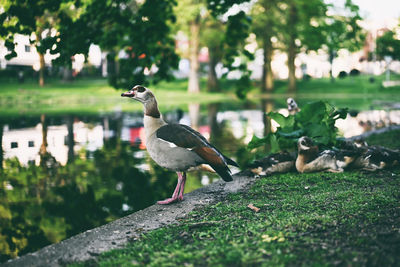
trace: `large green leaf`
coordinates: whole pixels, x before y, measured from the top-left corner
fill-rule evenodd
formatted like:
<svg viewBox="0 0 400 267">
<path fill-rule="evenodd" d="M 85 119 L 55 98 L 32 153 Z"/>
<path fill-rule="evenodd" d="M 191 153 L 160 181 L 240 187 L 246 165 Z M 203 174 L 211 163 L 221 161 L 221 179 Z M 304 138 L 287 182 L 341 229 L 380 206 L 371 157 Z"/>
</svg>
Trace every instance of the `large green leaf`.
<svg viewBox="0 0 400 267">
<path fill-rule="evenodd" d="M 249 143 L 247 147 L 250 151 L 251 150 L 258 147 L 265 145 L 269 140 L 269 136 L 267 135 L 266 137 L 262 138 L 260 138 L 255 135 L 253 135 L 252 139 Z"/>
<path fill-rule="evenodd" d="M 294 116 L 288 115 L 290 116 L 286 117 L 283 115 L 277 112 L 270 112 L 266 115 L 268 116 L 272 119 L 276 121 L 282 128 L 293 128 L 295 120 Z"/>
<path fill-rule="evenodd" d="M 301 111 L 294 115 L 285 116 L 277 112 L 270 112 L 266 115 L 275 121 L 280 125 L 275 133 L 270 133 L 264 138 L 259 138 L 254 136 L 248 147 L 250 150 L 268 144 L 271 149 L 271 153 L 283 150 L 290 150 L 295 149 L 298 138 L 305 135 L 313 139 L 317 143 L 323 146 L 331 146 L 336 143 L 337 133 L 337 129 L 334 122 L 338 119 L 344 119 L 347 115 L 347 109 L 337 109 L 332 105 L 325 101 L 317 101 L 306 104 L 302 107 Z"/>
<path fill-rule="evenodd" d="M 302 124 L 309 123 L 317 123 L 321 121 L 328 116 L 327 111 L 327 106 L 325 102 L 321 101 L 317 101 L 304 105 L 301 110 L 301 111 L 297 113 L 295 117 L 296 121 Z"/>
</svg>

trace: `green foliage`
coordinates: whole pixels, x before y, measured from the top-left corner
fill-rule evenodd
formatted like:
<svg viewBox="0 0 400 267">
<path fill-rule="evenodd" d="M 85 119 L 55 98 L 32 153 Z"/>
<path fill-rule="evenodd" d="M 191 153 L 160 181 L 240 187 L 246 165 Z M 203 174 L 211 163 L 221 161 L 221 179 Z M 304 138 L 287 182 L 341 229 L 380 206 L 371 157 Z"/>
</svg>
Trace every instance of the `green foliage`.
<svg viewBox="0 0 400 267">
<path fill-rule="evenodd" d="M 269 133 L 265 138 L 259 138 L 254 136 L 248 146 L 248 149 L 253 149 L 267 144 L 272 148 L 268 153 L 273 153 L 284 150 L 291 150 L 295 149 L 298 137 L 307 136 L 311 138 L 320 145 L 325 146 L 331 146 L 336 144 L 338 130 L 335 126 L 335 121 L 338 119 L 344 119 L 347 115 L 347 109 L 336 109 L 335 107 L 324 101 L 316 101 L 305 105 L 300 109 L 302 110 L 294 115 L 289 115 L 286 117 L 277 112 L 271 112 L 266 115 L 273 119 L 280 125 L 277 129 L 275 133 Z"/>
<path fill-rule="evenodd" d="M 175 44 L 171 35 L 169 23 L 174 23 L 176 18 L 172 11 L 176 1 L 170 0 L 147 0 L 140 4 L 135 4 L 131 1 L 126 0 L 121 1 L 117 4 L 113 1 L 99 0 L 93 2 L 87 7 L 87 11 L 81 17 L 83 24 L 91 28 L 86 28 L 93 37 L 92 42 L 100 45 L 103 50 L 109 52 L 107 59 L 109 63 L 109 83 L 116 88 L 128 88 L 135 84 L 149 83 L 149 79 L 144 72 L 145 68 L 150 69 L 154 66 L 159 70 L 151 76 L 151 81 L 156 83 L 162 80 L 168 80 L 172 79 L 172 70 L 178 67 L 178 56 L 174 53 Z M 118 56 L 122 49 L 126 53 L 122 56 Z"/>
<path fill-rule="evenodd" d="M 380 59 L 384 59 L 385 56 L 390 56 L 394 60 L 400 60 L 400 41 L 399 39 L 394 36 L 396 36 L 394 31 L 386 31 L 383 35 L 377 38 L 376 43 L 376 53 L 377 55 Z"/>
<path fill-rule="evenodd" d="M 229 16 L 226 28 L 226 31 L 224 41 L 224 48 L 223 63 L 230 71 L 239 70 L 241 73 L 241 78 L 237 81 L 236 86 L 236 94 L 239 98 L 244 99 L 251 86 L 250 76 L 251 72 L 247 67 L 247 62 L 254 59 L 254 55 L 253 55 L 244 49 L 245 44 L 245 40 L 249 34 L 250 30 L 251 18 L 245 14 L 245 12 L 241 11 L 235 15 Z M 240 58 L 240 62 L 237 66 L 233 63 L 238 56 Z"/>
<path fill-rule="evenodd" d="M 109 59 L 114 70 L 110 70 L 110 84 L 117 88 L 128 88 L 133 84 L 144 83 L 147 79 L 143 70 L 156 66 L 158 70 L 152 77 L 153 82 L 172 78 L 171 71 L 178 66 L 178 58 L 174 51 L 175 44 L 173 39 L 170 35 L 170 28 L 168 23 L 173 23 L 175 19 L 172 8 L 175 4 L 175 0 L 147 0 L 140 4 L 130 0 L 114 1 L 103 0 L 89 1 L 70 0 L 58 1 L 27 1 L 17 0 L 5 5 L 6 10 L 0 16 L 0 36 L 6 40 L 5 45 L 13 51 L 6 55 L 8 59 L 15 56 L 14 47 L 14 34 L 18 33 L 27 35 L 36 34 L 36 38 L 31 40 L 39 52 L 44 53 L 48 51 L 53 54 L 60 54 L 53 63 L 71 68 L 71 60 L 73 55 L 80 53 L 87 55 L 91 43 L 99 44 L 102 50 L 111 53 Z M 58 34 L 42 34 L 47 30 L 56 30 Z M 122 57 L 116 56 L 122 49 L 126 54 Z"/>
<path fill-rule="evenodd" d="M 61 1 L 26 1 L 19 0 L 7 2 L 4 6 L 5 10 L 0 16 L 0 23 L 2 26 L 0 29 L 0 37 L 4 38 L 6 46 L 12 50 L 7 56 L 7 60 L 18 55 L 14 52 L 14 34 L 20 34 L 29 35 L 31 43 L 36 47 L 37 51 L 44 54 L 48 50 L 53 50 L 52 46 L 61 46 L 65 49 L 54 49 L 57 51 L 53 54 L 61 53 L 61 57 L 69 57 L 69 63 L 71 63 L 70 57 L 77 53 L 84 53 L 88 48 L 87 42 L 84 42 L 84 38 L 80 39 L 75 37 L 74 33 L 80 34 L 79 37 L 84 37 L 84 28 L 74 29 L 70 29 L 68 36 L 60 35 L 56 36 L 49 34 L 44 35 L 44 31 L 50 31 L 55 29 L 59 29 L 62 25 L 66 26 L 72 23 L 72 21 L 78 17 L 85 5 L 86 1 L 65 0 Z M 74 46 L 74 49 L 70 51 L 68 46 L 64 42 Z"/>
</svg>

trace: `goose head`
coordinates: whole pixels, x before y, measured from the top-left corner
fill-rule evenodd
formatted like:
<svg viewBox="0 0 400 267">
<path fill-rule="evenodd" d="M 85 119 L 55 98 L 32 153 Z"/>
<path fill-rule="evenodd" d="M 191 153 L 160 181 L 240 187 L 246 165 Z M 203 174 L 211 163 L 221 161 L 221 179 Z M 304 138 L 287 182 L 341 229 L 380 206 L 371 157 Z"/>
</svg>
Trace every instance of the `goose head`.
<svg viewBox="0 0 400 267">
<path fill-rule="evenodd" d="M 306 136 L 305 136 L 298 138 L 298 150 L 301 151 L 306 151 L 311 149 L 312 147 L 313 149 L 313 143 L 312 139 Z"/>
<path fill-rule="evenodd" d="M 154 101 L 154 94 L 147 88 L 143 86 L 139 85 L 135 85 L 133 88 L 128 91 L 121 94 L 122 97 L 128 97 L 138 101 L 144 104 Z"/>
<path fill-rule="evenodd" d="M 136 85 L 130 90 L 126 92 L 121 94 L 122 97 L 128 97 L 135 100 L 140 102 L 144 105 L 145 113 L 146 115 L 157 118 L 160 118 L 160 111 L 159 113 L 157 102 L 154 95 L 149 89 L 145 87 L 140 85 Z"/>
<path fill-rule="evenodd" d="M 298 110 L 298 106 L 294 99 L 292 98 L 288 98 L 287 101 L 288 110 L 289 112 L 293 112 Z"/>
</svg>

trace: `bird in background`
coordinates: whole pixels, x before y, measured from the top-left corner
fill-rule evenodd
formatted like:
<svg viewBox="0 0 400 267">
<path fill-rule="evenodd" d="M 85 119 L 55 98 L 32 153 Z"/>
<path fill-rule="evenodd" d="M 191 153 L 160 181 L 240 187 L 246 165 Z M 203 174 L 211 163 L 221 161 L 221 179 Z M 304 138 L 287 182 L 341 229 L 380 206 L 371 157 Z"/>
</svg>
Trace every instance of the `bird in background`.
<svg viewBox="0 0 400 267">
<path fill-rule="evenodd" d="M 290 115 L 295 115 L 298 111 L 299 113 L 300 109 L 297 104 L 293 98 L 287 98 L 287 102 L 288 110 Z"/>
<path fill-rule="evenodd" d="M 345 141 L 341 143 L 341 149 L 344 149 L 357 152 L 357 156 L 354 161 L 351 165 L 351 167 L 365 170 L 370 171 L 374 171 L 382 169 L 387 168 L 393 167 L 400 164 L 400 150 L 389 149 L 382 146 L 369 146 L 365 141 L 361 140 L 356 140 L 354 141 Z"/>
<path fill-rule="evenodd" d="M 140 85 L 136 85 L 130 90 L 120 95 L 123 97 L 128 97 L 142 103 L 144 107 L 144 126 L 146 141 L 146 148 L 151 158 L 160 166 L 178 173 L 178 181 L 171 198 L 156 202 L 159 204 L 168 204 L 183 200 L 183 196 L 186 179 L 186 172 L 187 172 L 199 167 L 204 170 L 215 171 L 224 181 L 228 182 L 233 180 L 228 164 L 239 167 L 237 163 L 224 155 L 215 147 L 211 144 L 199 133 L 188 126 L 180 124 L 169 124 L 164 121 L 158 107 L 157 101 L 153 93 L 147 88 Z"/>
<path fill-rule="evenodd" d="M 256 160 L 249 164 L 250 170 L 253 173 L 257 175 L 270 175 L 276 173 L 286 173 L 291 171 L 295 169 L 296 153 L 293 152 L 291 153 L 285 151 L 277 153 L 271 154 L 261 159 Z"/>
<path fill-rule="evenodd" d="M 358 155 L 359 155 L 357 151 L 347 150 L 331 149 L 320 152 L 318 146 L 313 143 L 312 139 L 306 136 L 304 136 L 299 138 L 297 143 L 298 149 L 298 155 L 295 164 L 297 171 L 301 173 L 316 172 L 320 171 L 339 172 L 343 172 L 345 168 L 355 160 Z"/>
</svg>

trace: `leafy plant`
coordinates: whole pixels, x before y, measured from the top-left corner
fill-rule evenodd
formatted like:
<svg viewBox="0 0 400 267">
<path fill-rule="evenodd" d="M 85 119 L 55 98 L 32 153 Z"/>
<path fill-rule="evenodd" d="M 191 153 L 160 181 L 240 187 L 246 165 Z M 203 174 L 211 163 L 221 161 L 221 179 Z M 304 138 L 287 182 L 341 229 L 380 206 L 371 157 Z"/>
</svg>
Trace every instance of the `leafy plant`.
<svg viewBox="0 0 400 267">
<path fill-rule="evenodd" d="M 288 115 L 287 117 L 277 112 L 270 112 L 266 115 L 275 121 L 280 125 L 274 133 L 270 133 L 262 139 L 254 135 L 247 148 L 251 150 L 263 146 L 268 145 L 270 149 L 269 153 L 273 153 L 284 150 L 295 150 L 297 139 L 302 136 L 308 136 L 313 139 L 316 143 L 322 146 L 331 146 L 336 144 L 337 140 L 338 130 L 335 126 L 336 119 L 344 119 L 347 115 L 347 109 L 337 109 L 326 101 L 317 101 L 306 104 L 302 107 L 301 111 L 293 115 Z"/>
</svg>

